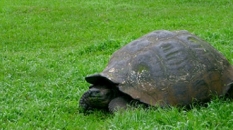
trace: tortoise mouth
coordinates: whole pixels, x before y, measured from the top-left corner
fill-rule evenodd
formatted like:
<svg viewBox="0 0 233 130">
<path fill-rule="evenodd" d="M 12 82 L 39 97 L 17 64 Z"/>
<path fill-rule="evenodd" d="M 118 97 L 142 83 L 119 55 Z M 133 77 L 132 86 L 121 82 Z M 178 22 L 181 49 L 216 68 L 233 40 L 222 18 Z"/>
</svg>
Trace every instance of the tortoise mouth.
<svg viewBox="0 0 233 130">
<path fill-rule="evenodd" d="M 116 94 L 116 88 L 115 86 L 119 84 L 115 83 L 106 77 L 101 74 L 96 74 L 92 75 L 85 77 L 85 80 L 93 86 L 89 87 L 88 94 L 88 96 L 86 98 L 86 103 L 91 106 L 93 107 L 102 108 L 108 107 L 109 102 L 113 99 Z"/>
<path fill-rule="evenodd" d="M 90 97 L 88 100 L 88 104 L 93 107 L 99 108 L 103 108 L 107 107 L 110 101 L 110 99 L 101 97 L 96 98 L 98 97 Z"/>
<path fill-rule="evenodd" d="M 102 89 L 100 90 L 95 88 L 91 88 L 88 92 L 87 101 L 86 99 L 87 104 L 88 104 L 93 107 L 107 107 L 109 102 L 111 101 L 112 97 L 112 93 L 110 89 Z"/>
</svg>

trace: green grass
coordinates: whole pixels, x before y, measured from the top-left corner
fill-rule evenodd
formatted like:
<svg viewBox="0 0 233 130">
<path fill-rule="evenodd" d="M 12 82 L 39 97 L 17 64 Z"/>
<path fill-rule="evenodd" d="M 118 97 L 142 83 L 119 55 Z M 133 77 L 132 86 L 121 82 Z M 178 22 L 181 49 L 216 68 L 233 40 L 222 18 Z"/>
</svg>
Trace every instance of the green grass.
<svg viewBox="0 0 233 130">
<path fill-rule="evenodd" d="M 226 56 L 233 65 L 233 2 L 229 0 L 138 0 L 43 0 L 1 0 L 0 3 L 0 61 L 0 129 L 85 129 L 89 130 L 96 129 L 180 129 L 229 129 L 233 128 L 233 102 L 229 100 L 216 99 L 209 103 L 206 107 L 196 106 L 189 111 L 177 108 L 159 109 L 146 109 L 139 108 L 112 115 L 97 111 L 89 115 L 85 115 L 78 112 L 78 101 L 80 97 L 88 88 L 88 84 L 83 79 L 87 75 L 100 72 L 104 69 L 112 53 L 129 42 L 151 31 L 160 29 L 175 30 L 180 30 L 185 29 L 197 35 L 206 40 Z"/>
</svg>

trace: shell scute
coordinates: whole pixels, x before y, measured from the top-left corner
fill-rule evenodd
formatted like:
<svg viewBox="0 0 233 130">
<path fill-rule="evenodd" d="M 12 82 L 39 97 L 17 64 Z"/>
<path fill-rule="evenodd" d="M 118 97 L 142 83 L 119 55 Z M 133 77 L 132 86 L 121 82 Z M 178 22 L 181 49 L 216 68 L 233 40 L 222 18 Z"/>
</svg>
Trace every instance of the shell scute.
<svg viewBox="0 0 233 130">
<path fill-rule="evenodd" d="M 112 82 L 117 84 L 120 91 L 144 103 L 151 105 L 158 105 L 162 106 L 171 105 L 186 105 L 191 103 L 193 99 L 200 100 L 206 100 L 210 98 L 211 94 L 215 93 L 218 95 L 225 95 L 230 88 L 228 84 L 233 83 L 233 68 L 223 55 L 220 53 L 208 43 L 196 36 L 184 30 L 180 31 L 174 31 L 158 30 L 160 31 L 155 31 L 143 36 L 140 38 L 131 42 L 114 53 L 111 58 L 108 65 L 99 76 L 93 76 L 93 79 L 101 80 L 101 76 L 105 80 L 107 79 Z M 96 80 L 92 80 L 90 75 L 87 81 L 90 83 L 94 84 Z"/>
</svg>

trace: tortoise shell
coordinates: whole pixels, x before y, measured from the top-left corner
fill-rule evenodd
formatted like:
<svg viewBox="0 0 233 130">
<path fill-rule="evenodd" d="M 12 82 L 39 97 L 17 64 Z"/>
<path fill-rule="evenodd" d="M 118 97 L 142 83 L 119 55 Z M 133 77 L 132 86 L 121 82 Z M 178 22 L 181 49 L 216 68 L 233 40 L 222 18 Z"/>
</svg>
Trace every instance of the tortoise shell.
<svg viewBox="0 0 233 130">
<path fill-rule="evenodd" d="M 220 53 L 208 43 L 202 40 L 198 37 L 184 30 L 180 31 L 174 31 L 158 30 L 160 31 L 155 31 L 143 36 L 140 38 L 131 42 L 113 54 L 107 66 L 102 73 L 92 75 L 85 77 L 86 81 L 92 84 L 97 84 L 112 83 L 116 84 L 120 91 L 132 97 L 132 98 L 153 106 L 158 105 L 162 106 L 171 105 L 188 105 L 194 100 L 202 101 L 210 99 L 212 94 L 225 95 L 230 88 L 229 84 L 233 82 L 233 68 L 223 55 Z"/>
</svg>

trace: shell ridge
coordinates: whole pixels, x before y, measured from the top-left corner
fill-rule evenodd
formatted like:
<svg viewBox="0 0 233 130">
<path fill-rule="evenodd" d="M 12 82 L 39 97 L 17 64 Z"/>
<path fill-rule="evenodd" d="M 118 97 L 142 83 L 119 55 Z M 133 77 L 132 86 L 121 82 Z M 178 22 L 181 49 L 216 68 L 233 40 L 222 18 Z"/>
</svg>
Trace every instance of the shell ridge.
<svg viewBox="0 0 233 130">
<path fill-rule="evenodd" d="M 129 95 L 133 98 L 154 106 L 157 102 L 160 105 L 168 104 L 169 105 L 186 104 L 191 103 L 194 97 L 199 100 L 203 100 L 209 97 L 210 91 L 215 91 L 219 94 L 224 94 L 228 90 L 227 86 L 228 82 L 233 82 L 233 70 L 226 58 L 213 47 L 198 37 L 186 31 L 175 31 L 171 32 L 162 30 L 147 34 L 142 37 L 131 42 L 127 45 L 114 53 L 107 66 L 102 73 L 92 79 L 87 78 L 87 82 L 94 82 L 98 83 L 98 79 L 106 79 L 114 83 L 118 83 L 119 90 L 124 93 Z"/>
</svg>

